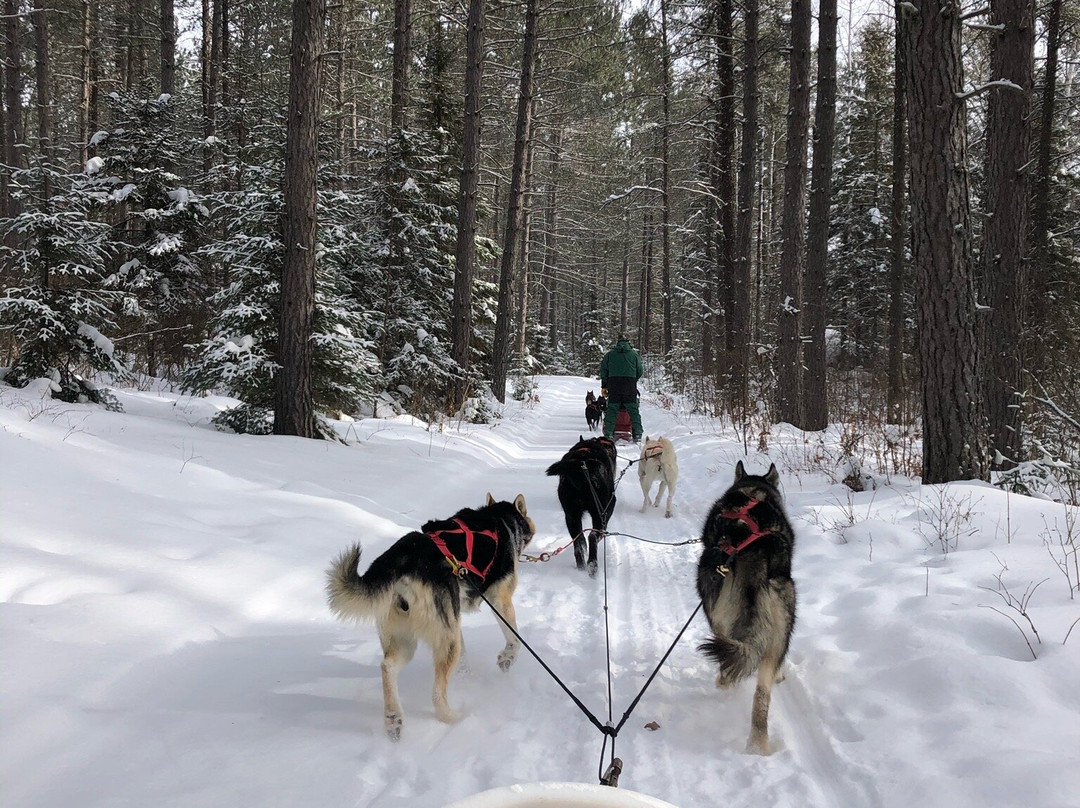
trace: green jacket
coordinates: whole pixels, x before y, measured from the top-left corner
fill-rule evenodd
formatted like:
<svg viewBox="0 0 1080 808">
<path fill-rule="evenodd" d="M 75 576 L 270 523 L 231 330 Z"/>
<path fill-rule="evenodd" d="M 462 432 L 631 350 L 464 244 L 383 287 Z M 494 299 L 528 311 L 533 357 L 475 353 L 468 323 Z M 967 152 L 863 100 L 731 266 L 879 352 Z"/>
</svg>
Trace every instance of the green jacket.
<svg viewBox="0 0 1080 808">
<path fill-rule="evenodd" d="M 618 377 L 631 379 L 635 381 L 643 376 L 643 365 L 639 356 L 631 346 L 628 340 L 620 340 L 602 359 L 600 367 L 600 375 L 602 387 L 609 387 L 609 379 Z"/>
</svg>

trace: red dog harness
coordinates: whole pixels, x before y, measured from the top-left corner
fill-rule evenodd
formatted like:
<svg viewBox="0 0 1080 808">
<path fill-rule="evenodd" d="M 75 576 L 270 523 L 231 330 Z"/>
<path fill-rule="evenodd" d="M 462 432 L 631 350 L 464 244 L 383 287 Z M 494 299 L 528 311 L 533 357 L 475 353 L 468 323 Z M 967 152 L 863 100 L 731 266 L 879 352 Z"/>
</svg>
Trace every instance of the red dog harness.
<svg viewBox="0 0 1080 808">
<path fill-rule="evenodd" d="M 499 539 L 496 530 L 472 530 L 461 519 L 455 518 L 451 520 L 457 527 L 432 531 L 427 534 L 447 559 L 456 576 L 463 577 L 466 572 L 476 575 L 484 582 L 494 563 Z M 487 542 L 476 542 L 478 535 L 487 538 Z"/>
<path fill-rule="evenodd" d="M 770 535 L 772 531 L 762 529 L 756 520 L 750 515 L 750 511 L 762 502 L 752 499 L 742 507 L 733 511 L 725 511 L 721 513 L 721 517 L 743 523 L 750 531 L 749 536 L 737 545 L 728 542 L 719 546 L 720 550 L 729 556 L 729 560 L 752 543 L 765 536 Z"/>
</svg>

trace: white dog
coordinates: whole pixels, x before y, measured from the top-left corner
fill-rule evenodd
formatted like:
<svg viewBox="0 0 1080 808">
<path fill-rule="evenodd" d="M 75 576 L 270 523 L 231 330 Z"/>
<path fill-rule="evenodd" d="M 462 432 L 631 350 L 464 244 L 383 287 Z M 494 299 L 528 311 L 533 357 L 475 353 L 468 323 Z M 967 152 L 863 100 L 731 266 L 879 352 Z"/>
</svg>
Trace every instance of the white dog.
<svg viewBox="0 0 1080 808">
<path fill-rule="evenodd" d="M 644 499 L 641 510 L 643 514 L 649 505 L 650 491 L 654 482 L 661 481 L 653 505 L 658 508 L 666 488 L 667 498 L 665 517 L 672 517 L 672 500 L 675 493 L 678 476 L 678 465 L 674 449 L 671 442 L 663 436 L 652 439 L 646 435 L 641 453 L 638 475 Z"/>
</svg>

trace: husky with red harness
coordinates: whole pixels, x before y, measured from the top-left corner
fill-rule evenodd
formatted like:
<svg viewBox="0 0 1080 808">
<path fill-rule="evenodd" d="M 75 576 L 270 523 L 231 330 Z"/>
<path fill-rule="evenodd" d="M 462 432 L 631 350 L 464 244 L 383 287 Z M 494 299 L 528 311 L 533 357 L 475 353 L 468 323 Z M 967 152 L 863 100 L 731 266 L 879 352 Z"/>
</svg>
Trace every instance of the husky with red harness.
<svg viewBox="0 0 1080 808">
<path fill-rule="evenodd" d="M 438 720 L 452 723 L 461 716 L 449 707 L 446 687 L 463 651 L 460 612 L 478 609 L 482 594 L 516 631 L 516 620 L 512 597 L 516 587 L 519 555 L 535 534 L 535 523 L 528 517 L 524 496 L 519 494 L 512 502 L 496 502 L 489 493 L 484 508 L 461 510 L 450 519 L 425 523 L 420 531 L 406 534 L 372 562 L 365 574 L 359 575 L 360 544 L 354 545 L 335 560 L 327 574 L 327 593 L 331 611 L 340 619 L 376 623 L 384 655 L 382 665 L 385 728 L 391 740 L 399 740 L 403 721 L 397 686 L 398 673 L 411 660 L 420 639 L 432 648 L 435 666 L 434 706 Z M 515 660 L 521 643 L 502 621 L 497 621 L 507 641 L 496 662 L 501 670 L 508 670 Z"/>
<path fill-rule="evenodd" d="M 747 474 L 741 461 L 735 467 L 735 482 L 713 506 L 707 518 L 701 540 L 704 548 L 698 565 L 697 586 L 713 636 L 698 648 L 720 666 L 716 685 L 724 689 L 757 672 L 757 685 L 754 697 L 748 751 L 770 754 L 767 721 L 773 683 L 782 680 L 781 669 L 788 650 L 796 613 L 796 589 L 790 573 L 795 536 L 784 511 L 779 489 L 779 476 L 773 464 L 764 476 Z"/>
</svg>

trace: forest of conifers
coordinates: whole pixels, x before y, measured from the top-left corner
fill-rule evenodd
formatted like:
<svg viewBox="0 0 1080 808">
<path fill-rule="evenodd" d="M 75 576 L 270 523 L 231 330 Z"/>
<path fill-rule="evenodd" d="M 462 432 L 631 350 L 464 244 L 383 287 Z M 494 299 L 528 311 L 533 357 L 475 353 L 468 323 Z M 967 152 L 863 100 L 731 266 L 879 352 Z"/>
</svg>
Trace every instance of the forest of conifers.
<svg viewBox="0 0 1080 808">
<path fill-rule="evenodd" d="M 3 0 L 0 365 L 10 386 L 49 377 L 55 398 L 111 403 L 107 385 L 167 383 L 192 394 L 215 392 L 242 402 L 218 416 L 219 426 L 242 432 L 318 436 L 320 417 L 407 411 L 429 419 L 468 411 L 475 418 L 538 373 L 596 374 L 602 353 L 624 332 L 643 355 L 657 389 L 675 392 L 751 433 L 783 420 L 812 431 L 834 423 L 920 438 L 923 482 L 983 477 L 1026 460 L 1080 466 L 1080 5 L 1057 0 L 863 2 L 837 6 L 837 0 L 653 0 L 625 5 L 607 0 L 333 0 Z"/>
</svg>

